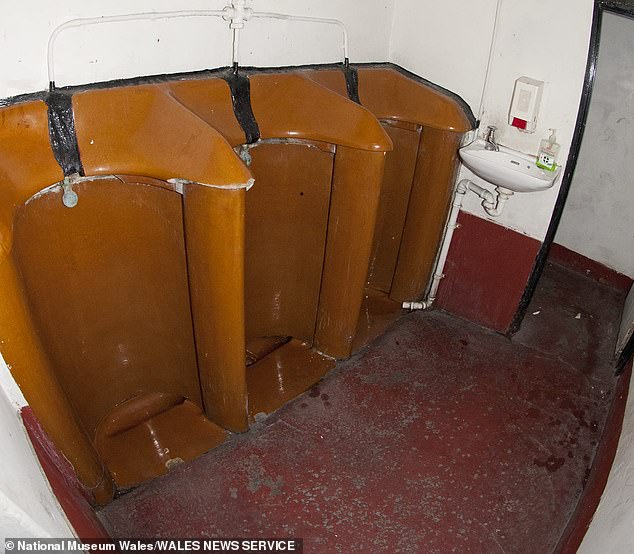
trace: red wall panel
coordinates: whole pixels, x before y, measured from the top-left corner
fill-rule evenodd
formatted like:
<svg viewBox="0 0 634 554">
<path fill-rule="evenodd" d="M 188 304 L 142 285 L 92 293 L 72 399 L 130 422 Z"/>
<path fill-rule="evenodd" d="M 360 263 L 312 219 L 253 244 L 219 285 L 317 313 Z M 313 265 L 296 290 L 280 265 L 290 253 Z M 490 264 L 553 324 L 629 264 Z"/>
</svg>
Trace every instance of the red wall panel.
<svg viewBox="0 0 634 554">
<path fill-rule="evenodd" d="M 437 306 L 449 312 L 500 332 L 506 332 L 510 325 L 517 309 L 541 244 L 537 240 L 462 211 L 458 220 L 460 227 L 455 231 L 444 272 L 446 276 L 441 283 L 437 299 Z"/>
</svg>

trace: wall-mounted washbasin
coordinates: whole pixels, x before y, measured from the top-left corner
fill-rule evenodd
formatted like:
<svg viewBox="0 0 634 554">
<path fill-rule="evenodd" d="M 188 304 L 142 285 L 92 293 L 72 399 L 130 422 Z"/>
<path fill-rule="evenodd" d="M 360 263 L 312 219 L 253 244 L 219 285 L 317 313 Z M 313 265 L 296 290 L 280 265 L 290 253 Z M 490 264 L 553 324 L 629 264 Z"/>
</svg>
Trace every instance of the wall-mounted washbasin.
<svg viewBox="0 0 634 554">
<path fill-rule="evenodd" d="M 547 171 L 536 166 L 536 158 L 499 145 L 499 151 L 485 149 L 485 140 L 479 139 L 460 149 L 459 153 L 462 161 L 473 173 L 496 186 L 516 192 L 532 192 L 544 190 L 552 187 L 559 175 L 561 168 L 557 167 L 556 171 Z"/>
</svg>

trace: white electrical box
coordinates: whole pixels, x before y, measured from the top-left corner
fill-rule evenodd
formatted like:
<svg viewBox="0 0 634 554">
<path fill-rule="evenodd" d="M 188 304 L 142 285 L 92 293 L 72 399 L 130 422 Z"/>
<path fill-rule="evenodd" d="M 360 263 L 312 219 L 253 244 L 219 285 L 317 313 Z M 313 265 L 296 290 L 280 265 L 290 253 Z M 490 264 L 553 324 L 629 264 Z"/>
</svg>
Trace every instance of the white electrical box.
<svg viewBox="0 0 634 554">
<path fill-rule="evenodd" d="M 513 126 L 524 132 L 532 133 L 536 130 L 537 121 L 543 90 L 544 82 L 527 77 L 521 77 L 516 80 L 509 115 L 509 125 Z"/>
</svg>

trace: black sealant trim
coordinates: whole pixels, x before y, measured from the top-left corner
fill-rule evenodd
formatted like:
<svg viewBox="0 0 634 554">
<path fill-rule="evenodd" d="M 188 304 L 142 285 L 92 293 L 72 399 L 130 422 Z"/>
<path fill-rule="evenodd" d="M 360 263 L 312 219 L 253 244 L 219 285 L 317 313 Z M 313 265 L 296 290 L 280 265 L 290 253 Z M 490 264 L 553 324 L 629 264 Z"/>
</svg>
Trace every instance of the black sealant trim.
<svg viewBox="0 0 634 554">
<path fill-rule="evenodd" d="M 81 85 L 58 87 L 54 90 L 75 93 L 91 90 L 161 83 L 178 80 L 204 79 L 214 77 L 224 77 L 234 70 L 230 67 L 225 67 L 189 72 L 182 72 L 170 74 L 162 74 L 113 80 Z M 357 70 L 361 68 L 389 68 L 454 100 L 462 110 L 473 128 L 476 128 L 476 120 L 470 107 L 459 95 L 437 84 L 427 80 L 391 62 L 369 62 L 348 65 L 352 69 Z M 260 68 L 252 67 L 240 67 L 240 73 L 247 76 L 253 74 L 282 73 L 292 71 L 345 69 L 345 64 L 339 63 L 331 63 L 329 64 L 314 64 Z M 24 102 L 39 100 L 46 101 L 48 91 L 39 91 L 0 99 L 0 108 Z"/>
<path fill-rule="evenodd" d="M 55 158 L 66 176 L 75 174 L 84 175 L 84 171 L 80 156 L 74 120 L 72 101 L 72 93 L 57 90 L 53 90 L 44 97 L 48 107 L 48 125 L 50 142 Z"/>
<path fill-rule="evenodd" d="M 236 66 L 231 72 L 223 74 L 223 78 L 227 83 L 230 89 L 234 114 L 245 134 L 247 144 L 251 144 L 257 142 L 260 137 L 260 130 L 252 109 L 250 93 L 250 82 L 247 76 L 240 73 Z"/>
<path fill-rule="evenodd" d="M 231 67 L 219 67 L 221 68 L 208 69 L 191 72 L 181 72 L 170 74 L 160 74 L 148 76 L 143 76 L 121 79 L 117 79 L 92 83 L 77 85 L 70 85 L 59 87 L 55 86 L 54 90 L 68 92 L 73 94 L 93 90 L 99 90 L 122 87 L 164 83 L 179 80 L 188 80 L 209 78 L 220 76 L 231 71 Z M 26 93 L 0 99 L 0 107 L 5 107 L 25 102 L 37 100 L 46 101 L 48 91 L 36 91 L 38 92 Z"/>
<path fill-rule="evenodd" d="M 350 66 L 348 60 L 346 59 L 343 69 L 346 84 L 346 88 L 349 99 L 357 104 L 361 104 L 359 96 L 359 88 L 358 73 L 356 69 Z"/>
<path fill-rule="evenodd" d="M 608 12 L 634 19 L 634 0 L 595 0 L 593 17 L 585 78 L 574 132 L 564 174 L 549 226 L 546 235 L 538 253 L 517 311 L 507 334 L 510 336 L 519 330 L 544 269 L 551 246 L 554 241 L 561 219 L 569 192 L 578 159 L 587 120 L 596 72 L 601 34 L 601 28 L 603 13 Z M 617 375 L 621 373 L 628 362 L 634 354 L 634 334 L 629 340 L 615 364 Z"/>
</svg>

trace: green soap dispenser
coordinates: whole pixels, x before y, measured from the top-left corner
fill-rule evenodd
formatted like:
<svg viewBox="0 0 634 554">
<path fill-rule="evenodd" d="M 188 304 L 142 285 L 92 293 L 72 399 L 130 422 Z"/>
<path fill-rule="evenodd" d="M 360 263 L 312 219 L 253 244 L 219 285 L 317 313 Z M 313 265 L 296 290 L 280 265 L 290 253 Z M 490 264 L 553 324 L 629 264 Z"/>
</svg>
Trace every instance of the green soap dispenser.
<svg viewBox="0 0 634 554">
<path fill-rule="evenodd" d="M 560 148 L 560 145 L 556 142 L 555 129 L 549 129 L 551 132 L 550 136 L 546 139 L 541 140 L 536 165 L 544 170 L 553 171 L 557 168 L 557 163 L 556 163 Z"/>
</svg>

